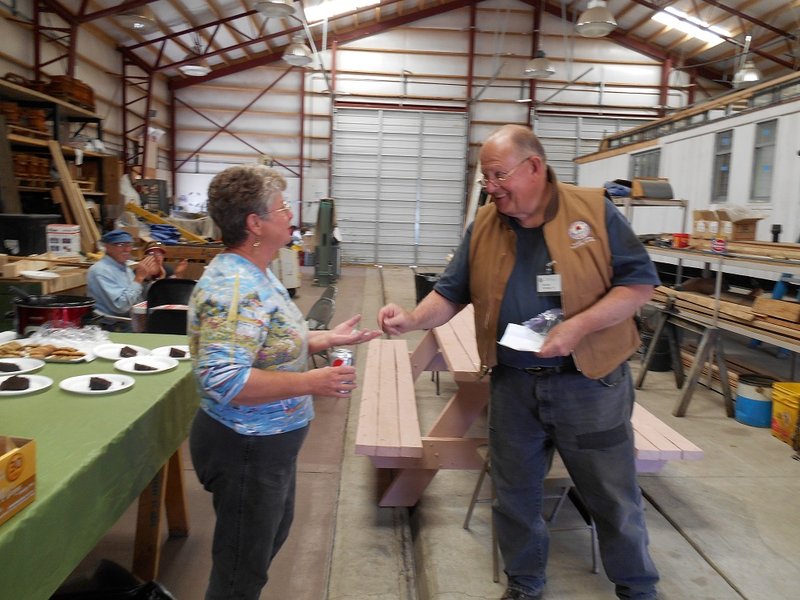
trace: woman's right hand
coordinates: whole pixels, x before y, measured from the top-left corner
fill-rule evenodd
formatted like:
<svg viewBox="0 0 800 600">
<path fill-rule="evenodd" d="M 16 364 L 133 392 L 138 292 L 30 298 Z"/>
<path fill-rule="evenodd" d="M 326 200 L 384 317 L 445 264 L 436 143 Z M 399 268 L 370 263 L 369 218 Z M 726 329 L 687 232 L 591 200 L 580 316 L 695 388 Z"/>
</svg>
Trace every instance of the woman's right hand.
<svg viewBox="0 0 800 600">
<path fill-rule="evenodd" d="M 345 398 L 350 396 L 352 392 L 356 387 L 356 369 L 352 366 L 343 366 L 339 367 L 324 367 L 307 371 L 305 375 L 311 379 L 311 393 L 314 395 Z"/>
</svg>

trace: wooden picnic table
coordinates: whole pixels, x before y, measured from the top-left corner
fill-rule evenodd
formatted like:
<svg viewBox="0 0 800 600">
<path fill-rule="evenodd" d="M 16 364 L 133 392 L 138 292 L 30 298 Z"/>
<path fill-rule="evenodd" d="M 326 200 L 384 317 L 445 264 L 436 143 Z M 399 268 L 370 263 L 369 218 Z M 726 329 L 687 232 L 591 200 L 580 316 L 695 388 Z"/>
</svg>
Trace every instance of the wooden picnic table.
<svg viewBox="0 0 800 600">
<path fill-rule="evenodd" d="M 371 340 L 368 348 L 356 439 L 356 453 L 370 457 L 375 467 L 394 470 L 389 484 L 380 499 L 379 506 L 414 506 L 439 469 L 482 470 L 485 459 L 478 450 L 487 443 L 486 437 L 467 436 L 468 432 L 489 404 L 489 375 L 481 377 L 481 366 L 476 343 L 473 306 L 468 305 L 448 322 L 427 332 L 414 350 L 409 355 L 406 340 Z M 669 460 L 702 458 L 703 451 L 637 403 L 632 417 L 635 439 L 637 471 L 642 472 L 658 472 Z M 451 373 L 457 388 L 426 435 L 421 435 L 414 383 L 424 371 L 446 371 Z"/>
</svg>

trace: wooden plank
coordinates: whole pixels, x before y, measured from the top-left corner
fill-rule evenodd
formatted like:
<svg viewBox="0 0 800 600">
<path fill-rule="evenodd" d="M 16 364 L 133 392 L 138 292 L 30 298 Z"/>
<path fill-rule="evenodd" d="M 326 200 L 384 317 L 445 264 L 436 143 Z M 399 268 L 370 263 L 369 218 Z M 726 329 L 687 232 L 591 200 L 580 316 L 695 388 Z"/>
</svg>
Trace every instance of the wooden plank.
<svg viewBox="0 0 800 600">
<path fill-rule="evenodd" d="M 80 228 L 82 251 L 87 252 L 94 252 L 100 236 L 94 221 L 90 214 L 82 193 L 78 187 L 74 184 L 62 152 L 61 146 L 55 141 L 51 140 L 48 145 L 54 165 L 59 176 L 60 184 L 66 200 L 72 214 Z"/>
<path fill-rule="evenodd" d="M 377 457 L 400 457 L 419 458 L 423 454 L 412 371 L 406 340 L 372 340 L 368 345 L 356 439 L 356 454 Z"/>
<path fill-rule="evenodd" d="M 755 299 L 752 308 L 753 312 L 762 315 L 769 316 L 794 323 L 800 323 L 800 304 L 799 302 L 763 297 L 759 297 Z"/>
<path fill-rule="evenodd" d="M 651 431 L 657 431 L 657 433 L 667 439 L 670 444 L 676 446 L 680 451 L 680 458 L 687 460 L 695 460 L 703 457 L 703 451 L 697 446 L 647 410 L 636 402 L 634 405 L 633 416 L 639 426 L 646 427 Z"/>
<path fill-rule="evenodd" d="M 18 192 L 16 179 L 13 170 L 13 159 L 11 146 L 9 142 L 9 134 L 6 117 L 0 114 L 0 212 L 8 214 L 20 214 L 22 210 Z"/>
<path fill-rule="evenodd" d="M 376 454 L 377 446 L 378 401 L 380 376 L 378 370 L 373 366 L 379 364 L 381 348 L 380 340 L 373 340 L 368 343 L 364 377 L 362 383 L 362 389 L 356 437 L 356 454 L 371 456 Z"/>
<path fill-rule="evenodd" d="M 399 436 L 401 456 L 416 457 L 422 456 L 422 444 L 414 383 L 406 340 L 398 340 L 393 346 L 396 368 Z"/>
<path fill-rule="evenodd" d="M 378 415 L 377 424 L 377 435 L 376 454 L 380 456 L 399 456 L 401 452 L 400 444 L 399 421 L 400 417 L 398 403 L 399 399 L 397 387 L 396 359 L 392 347 L 393 340 L 383 340 L 379 342 L 381 350 L 378 367 L 379 375 L 379 386 L 377 392 Z"/>
<path fill-rule="evenodd" d="M 62 190 L 59 186 L 51 189 L 51 195 L 54 203 L 59 205 L 66 224 L 76 224 L 69 205 L 66 201 Z"/>
</svg>

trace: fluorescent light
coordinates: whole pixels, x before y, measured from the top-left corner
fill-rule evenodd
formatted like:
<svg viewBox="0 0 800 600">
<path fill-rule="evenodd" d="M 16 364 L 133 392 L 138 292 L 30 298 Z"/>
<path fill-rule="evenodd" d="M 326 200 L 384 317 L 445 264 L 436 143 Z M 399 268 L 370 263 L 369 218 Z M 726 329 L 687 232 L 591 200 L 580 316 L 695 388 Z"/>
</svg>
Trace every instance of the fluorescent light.
<svg viewBox="0 0 800 600">
<path fill-rule="evenodd" d="M 337 15 L 353 11 L 358 9 L 376 5 L 380 3 L 380 0 L 325 0 L 315 6 L 305 6 L 305 13 L 306 19 L 309 23 L 331 18 Z"/>
<path fill-rule="evenodd" d="M 706 22 L 672 7 L 667 7 L 662 11 L 653 14 L 652 19 L 669 27 L 676 29 L 703 41 L 712 46 L 715 46 L 724 41 L 724 37 L 730 37 L 730 32 L 719 27 L 710 25 Z M 689 22 L 680 19 L 685 19 L 691 22 Z"/>
</svg>

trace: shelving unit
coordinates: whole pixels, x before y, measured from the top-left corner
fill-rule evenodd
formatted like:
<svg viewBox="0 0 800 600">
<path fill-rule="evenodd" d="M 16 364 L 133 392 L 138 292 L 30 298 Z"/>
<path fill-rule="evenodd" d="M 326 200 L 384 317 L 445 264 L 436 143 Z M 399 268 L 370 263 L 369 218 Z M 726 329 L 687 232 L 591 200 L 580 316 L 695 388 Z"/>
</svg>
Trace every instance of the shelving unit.
<svg viewBox="0 0 800 600">
<path fill-rule="evenodd" d="M 120 205 L 119 182 L 119 162 L 117 157 L 90 150 L 77 149 L 63 142 L 64 138 L 78 136 L 87 125 L 94 129 L 92 137 L 102 140 L 102 120 L 93 112 L 65 101 L 5 80 L 0 80 L 0 100 L 16 102 L 19 106 L 40 108 L 46 111 L 45 121 L 50 131 L 42 132 L 7 123 L 7 145 L 5 151 L 10 159 L 1 164 L 3 187 L 0 191 L 0 206 L 5 213 L 21 213 L 62 212 L 65 223 L 76 223 L 82 226 L 82 248 L 93 252 L 97 236 L 97 222 L 102 223 L 110 206 Z M 45 160 L 45 167 L 30 171 L 31 177 L 22 177 L 18 174 L 24 170 L 11 171 L 13 159 L 25 154 L 29 155 L 28 160 Z M 98 210 L 91 210 L 87 201 L 93 201 Z M 84 236 L 83 230 L 87 230 L 89 236 Z"/>
<path fill-rule="evenodd" d="M 756 272 L 761 279 L 768 278 L 777 282 L 787 280 L 787 273 L 800 273 L 800 261 L 775 259 L 755 256 L 729 255 L 686 249 L 648 248 L 648 252 L 653 260 L 668 259 L 678 264 L 678 283 L 684 263 L 691 262 L 703 264 L 705 268 L 715 271 L 715 308 L 712 315 L 675 308 L 671 303 L 665 304 L 651 302 L 660 312 L 643 368 L 636 383 L 637 389 L 642 387 L 648 367 L 658 341 L 662 334 L 668 333 L 672 354 L 676 352 L 677 340 L 674 336 L 674 327 L 688 328 L 698 333 L 701 337 L 694 361 L 685 380 L 682 371 L 676 371 L 676 383 L 683 391 L 673 413 L 676 416 L 683 416 L 687 409 L 704 365 L 714 356 L 720 370 L 727 415 L 732 416 L 733 405 L 724 365 L 724 352 L 720 332 L 726 331 L 776 346 L 792 352 L 792 377 L 796 377 L 796 357 L 800 350 L 800 339 L 749 325 L 719 318 L 719 306 L 723 274 L 730 272 L 740 273 L 748 271 Z M 795 281 L 794 277 L 789 275 L 788 280 Z"/>
<path fill-rule="evenodd" d="M 24 106 L 44 108 L 50 112 L 49 117 L 53 125 L 52 138 L 61 143 L 62 133 L 62 125 L 70 123 L 80 123 L 84 126 L 90 124 L 96 127 L 96 138 L 102 140 L 103 136 L 102 121 L 95 113 L 78 106 L 35 90 L 30 89 L 4 79 L 0 79 L 0 98 L 17 102 Z"/>
</svg>

